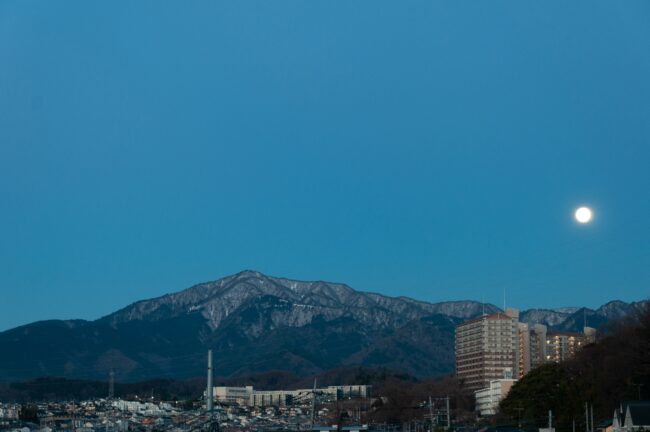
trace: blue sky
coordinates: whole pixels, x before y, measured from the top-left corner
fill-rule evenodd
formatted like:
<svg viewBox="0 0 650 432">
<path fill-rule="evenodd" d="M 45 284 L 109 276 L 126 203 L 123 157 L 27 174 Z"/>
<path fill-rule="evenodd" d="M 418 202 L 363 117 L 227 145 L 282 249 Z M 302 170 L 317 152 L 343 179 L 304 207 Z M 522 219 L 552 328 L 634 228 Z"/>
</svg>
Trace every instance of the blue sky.
<svg viewBox="0 0 650 432">
<path fill-rule="evenodd" d="M 346 282 L 354 288 L 433 301 L 474 298 L 501 305 L 504 288 L 513 307 L 597 306 L 611 299 L 641 300 L 650 294 L 650 6 L 647 1 L 502 2 L 466 1 L 157 1 L 63 2 L 4 0 L 0 8 L 0 329 L 48 318 L 97 318 L 139 299 L 157 296 L 249 268 L 285 277 Z M 593 206 L 596 217 L 590 226 L 577 226 L 571 213 L 580 203 Z"/>
</svg>

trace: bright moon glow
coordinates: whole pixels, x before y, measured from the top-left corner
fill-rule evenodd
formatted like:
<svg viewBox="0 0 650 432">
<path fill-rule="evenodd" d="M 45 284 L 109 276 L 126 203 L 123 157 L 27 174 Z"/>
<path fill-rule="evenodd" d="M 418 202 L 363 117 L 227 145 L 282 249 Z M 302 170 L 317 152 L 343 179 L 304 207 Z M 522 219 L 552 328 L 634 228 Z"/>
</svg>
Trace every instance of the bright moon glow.
<svg viewBox="0 0 650 432">
<path fill-rule="evenodd" d="M 590 208 L 586 207 L 581 207 L 576 210 L 575 214 L 575 218 L 579 223 L 584 224 L 585 224 L 591 221 L 592 217 L 592 211 Z"/>
</svg>

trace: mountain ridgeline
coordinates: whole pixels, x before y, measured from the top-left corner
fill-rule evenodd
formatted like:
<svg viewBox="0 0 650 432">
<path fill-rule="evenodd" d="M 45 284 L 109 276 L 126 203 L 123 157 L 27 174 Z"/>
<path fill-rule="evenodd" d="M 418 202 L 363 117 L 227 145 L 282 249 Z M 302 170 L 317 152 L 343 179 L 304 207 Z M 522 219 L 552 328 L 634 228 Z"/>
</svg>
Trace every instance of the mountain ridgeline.
<svg viewBox="0 0 650 432">
<path fill-rule="evenodd" d="M 93 379 L 103 379 L 113 370 L 119 380 L 132 381 L 156 378 L 184 379 L 204 375 L 206 350 L 212 348 L 215 354 L 217 376 L 231 377 L 276 370 L 306 376 L 337 368 L 360 365 L 398 370 L 420 377 L 451 373 L 454 368 L 454 328 L 458 323 L 486 312 L 491 313 L 499 310 L 496 306 L 472 301 L 429 303 L 403 297 L 389 297 L 373 293 L 355 291 L 347 285 L 327 282 L 306 282 L 267 276 L 251 270 L 214 281 L 197 285 L 180 292 L 138 302 L 98 320 L 41 321 L 0 333 L 0 381 L 13 381 L 45 376 Z M 558 310 L 530 310 L 522 312 L 520 320 L 532 323 L 543 323 L 560 330 L 580 330 L 584 323 L 597 327 L 613 319 L 621 318 L 637 308 L 639 304 L 614 301 L 596 310 L 569 308 Z"/>
</svg>

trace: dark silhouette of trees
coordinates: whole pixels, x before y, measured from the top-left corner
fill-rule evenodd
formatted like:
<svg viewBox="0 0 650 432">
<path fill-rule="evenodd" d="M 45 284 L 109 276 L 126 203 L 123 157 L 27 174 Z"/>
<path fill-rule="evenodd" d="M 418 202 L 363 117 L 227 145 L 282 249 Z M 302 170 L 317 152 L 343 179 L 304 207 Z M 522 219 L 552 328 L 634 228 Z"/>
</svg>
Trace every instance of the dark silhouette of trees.
<svg viewBox="0 0 650 432">
<path fill-rule="evenodd" d="M 584 403 L 593 404 L 595 421 L 609 419 L 621 401 L 647 397 L 650 389 L 650 307 L 646 307 L 641 313 L 629 317 L 615 325 L 610 333 L 596 343 L 583 348 L 574 359 L 560 364 L 549 364 L 532 371 L 513 386 L 507 398 L 503 400 L 500 407 L 501 415 L 498 421 L 516 423 L 519 419 L 532 428 L 546 425 L 548 412 L 552 409 L 555 419 L 554 423 L 559 430 L 571 430 L 575 419 L 577 430 L 585 430 Z"/>
<path fill-rule="evenodd" d="M 371 411 L 369 418 L 370 422 L 395 424 L 411 420 L 420 419 L 424 420 L 429 413 L 428 406 L 429 395 L 435 398 L 450 396 L 450 409 L 454 420 L 463 421 L 473 417 L 474 403 L 474 394 L 463 387 L 455 377 L 447 376 L 416 381 L 401 380 L 394 377 L 386 380 L 376 391 L 376 396 L 380 397 Z"/>
<path fill-rule="evenodd" d="M 27 405 L 22 405 L 19 411 L 19 419 L 22 421 L 38 424 L 39 423 L 38 414 L 38 409 L 36 405 L 29 404 Z"/>
</svg>

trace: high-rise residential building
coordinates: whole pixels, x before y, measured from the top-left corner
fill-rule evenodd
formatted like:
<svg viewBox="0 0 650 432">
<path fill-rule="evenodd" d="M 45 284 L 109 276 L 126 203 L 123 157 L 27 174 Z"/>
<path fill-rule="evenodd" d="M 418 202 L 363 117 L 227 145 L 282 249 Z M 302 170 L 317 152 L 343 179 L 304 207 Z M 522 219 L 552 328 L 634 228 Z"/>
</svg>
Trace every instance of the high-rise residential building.
<svg viewBox="0 0 650 432">
<path fill-rule="evenodd" d="M 529 333 L 530 357 L 530 363 L 531 369 L 537 368 L 547 361 L 546 354 L 546 344 L 547 326 L 540 324 L 536 324 L 531 326 Z"/>
<path fill-rule="evenodd" d="M 595 341 L 596 330 L 589 327 L 585 327 L 583 333 L 571 332 L 562 332 L 548 331 L 546 334 L 546 361 L 553 362 L 559 362 L 567 360 L 571 358 L 584 346 Z"/>
<path fill-rule="evenodd" d="M 511 371 L 514 379 L 521 378 L 531 370 L 547 362 L 559 362 L 572 358 L 580 348 L 595 341 L 596 329 L 584 327 L 584 333 L 579 333 L 548 331 L 545 325 L 537 324 L 531 325 L 519 322 L 519 313 L 516 309 L 508 308 L 505 313 L 499 313 L 484 315 L 462 323 L 456 327 L 456 370 L 458 378 L 471 390 L 487 388 L 491 380 L 503 379 L 505 370 Z"/>
<path fill-rule="evenodd" d="M 519 312 L 515 309 L 508 308 L 505 313 L 498 313 L 482 316 L 462 323 L 456 327 L 456 370 L 458 378 L 471 390 L 476 390 L 488 387 L 491 380 L 502 379 L 507 371 L 511 371 L 512 377 L 519 377 Z"/>
<path fill-rule="evenodd" d="M 528 324 L 519 322 L 518 325 L 518 375 L 514 378 L 521 378 L 531 370 L 531 356 L 530 337 Z"/>
</svg>

